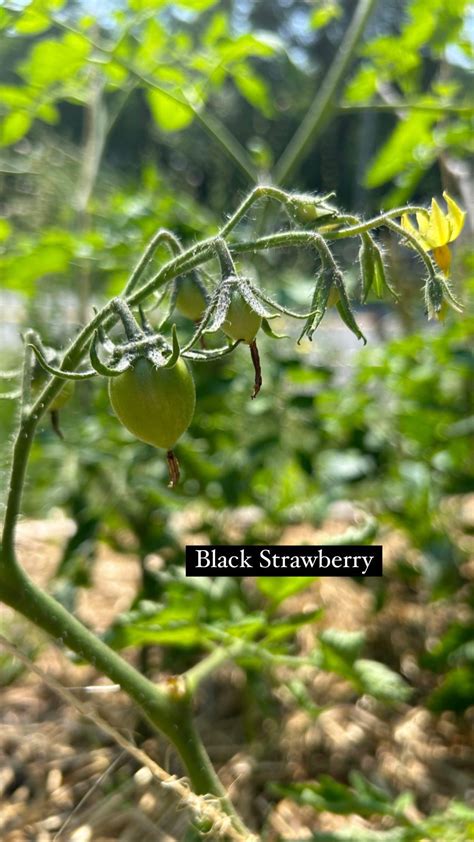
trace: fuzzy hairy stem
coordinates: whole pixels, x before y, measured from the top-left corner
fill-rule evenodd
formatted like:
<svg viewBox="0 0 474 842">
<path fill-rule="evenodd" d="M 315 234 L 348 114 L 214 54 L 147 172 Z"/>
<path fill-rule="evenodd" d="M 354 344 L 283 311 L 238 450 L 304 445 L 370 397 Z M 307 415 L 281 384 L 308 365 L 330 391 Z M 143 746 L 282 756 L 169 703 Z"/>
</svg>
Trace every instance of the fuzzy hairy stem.
<svg viewBox="0 0 474 842">
<path fill-rule="evenodd" d="M 245 832 L 245 827 L 237 816 L 217 776 L 193 722 L 191 706 L 192 700 L 188 691 L 176 692 L 171 685 L 157 685 L 142 675 L 88 629 L 50 596 L 36 585 L 21 568 L 13 557 L 7 566 L 0 567 L 0 595 L 1 599 L 55 639 L 62 643 L 121 687 L 142 710 L 154 729 L 166 736 L 174 746 L 182 760 L 196 794 L 212 794 L 219 798 L 224 809 L 231 817 L 236 828 Z M 2 555 L 3 562 L 9 553 L 4 549 Z"/>
</svg>

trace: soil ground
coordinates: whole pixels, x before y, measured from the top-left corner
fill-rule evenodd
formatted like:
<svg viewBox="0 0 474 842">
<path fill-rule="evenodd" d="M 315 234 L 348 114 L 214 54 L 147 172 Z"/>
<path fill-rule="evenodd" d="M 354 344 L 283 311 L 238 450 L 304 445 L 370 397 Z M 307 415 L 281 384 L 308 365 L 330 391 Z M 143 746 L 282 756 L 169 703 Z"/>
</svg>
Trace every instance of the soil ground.
<svg viewBox="0 0 474 842">
<path fill-rule="evenodd" d="M 235 665 L 226 664 L 203 686 L 197 714 L 199 727 L 213 760 L 238 809 L 252 827 L 266 826 L 268 842 L 281 838 L 309 840 L 313 832 L 356 827 L 385 827 L 356 816 L 338 816 L 298 807 L 288 799 L 275 800 L 268 792 L 267 783 L 310 780 L 325 772 L 345 783 L 352 768 L 359 770 L 370 779 L 397 794 L 410 789 L 417 802 L 409 811 L 412 819 L 445 807 L 452 797 L 463 801 L 473 795 L 473 706 L 463 718 L 449 712 L 434 717 L 418 701 L 435 685 L 436 677 L 418 667 L 418 654 L 440 636 L 452 620 L 467 619 L 461 592 L 456 599 L 429 602 L 426 595 L 393 578 L 384 608 L 373 612 L 373 593 L 348 579 L 321 579 L 300 595 L 285 602 L 285 610 L 307 610 L 320 604 L 325 610 L 322 622 L 304 627 L 297 637 L 300 653 L 309 653 L 321 626 L 367 632 L 371 656 L 401 671 L 416 689 L 411 703 L 388 707 L 367 696 L 359 697 L 348 683 L 334 675 L 305 667 L 299 674 L 315 706 L 323 708 L 318 717 L 297 707 L 287 687 L 289 676 L 284 670 L 274 678 L 271 695 L 279 716 L 264 718 L 257 726 L 244 717 L 245 674 Z M 163 789 L 101 731 L 65 703 L 36 677 L 1 654 L 0 671 L 4 684 L 0 689 L 0 837 L 6 842 L 152 842 L 182 842 L 189 819 L 169 791 Z M 102 545 L 94 571 L 94 587 L 81 592 L 77 614 L 100 632 L 132 601 L 139 574 L 136 558 L 115 555 L 111 548 Z M 38 664 L 83 699 L 89 696 L 83 687 L 105 683 L 91 668 L 74 664 L 64 652 L 4 606 L 0 610 L 0 629 Z M 46 584 L 54 573 L 62 544 L 74 526 L 59 513 L 45 521 L 22 521 L 19 533 L 19 553 L 27 569 L 37 581 Z M 139 743 L 171 773 L 182 774 L 176 759 L 165 745 L 147 736 L 139 716 L 122 693 L 93 695 L 97 711 Z M 445 513 L 461 541 L 472 551 L 473 496 L 446 501 Z M 382 536 L 386 576 L 397 557 L 417 565 L 417 555 L 400 532 L 388 532 Z M 280 539 L 282 544 L 318 543 L 319 532 L 305 523 L 288 528 Z M 322 526 L 324 533 L 342 531 L 350 522 L 343 513 Z M 473 561 L 465 566 L 466 579 L 474 577 Z"/>
</svg>

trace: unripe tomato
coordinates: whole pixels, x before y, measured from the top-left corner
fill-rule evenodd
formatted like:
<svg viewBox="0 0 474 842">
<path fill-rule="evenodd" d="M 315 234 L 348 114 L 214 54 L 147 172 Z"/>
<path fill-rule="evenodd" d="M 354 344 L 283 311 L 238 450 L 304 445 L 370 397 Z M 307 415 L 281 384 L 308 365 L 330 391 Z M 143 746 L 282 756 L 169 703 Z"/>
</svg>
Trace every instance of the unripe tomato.
<svg viewBox="0 0 474 842">
<path fill-rule="evenodd" d="M 250 345 L 254 340 L 262 323 L 262 318 L 253 310 L 238 291 L 234 290 L 231 297 L 231 302 L 227 312 L 226 320 L 224 322 L 222 328 L 226 335 L 235 341 L 243 341 Z"/>
<path fill-rule="evenodd" d="M 140 440 L 157 447 L 163 448 L 169 451 L 188 427 L 193 417 L 195 406 L 195 388 L 192 376 L 185 361 L 181 357 L 173 368 L 157 368 L 145 357 L 138 357 L 129 369 L 117 376 L 109 379 L 109 395 L 112 406 L 121 423 Z"/>
<path fill-rule="evenodd" d="M 175 306 L 179 313 L 195 322 L 200 321 L 206 309 L 207 305 L 205 296 L 198 282 L 191 276 L 185 276 L 179 279 L 178 284 Z"/>
</svg>

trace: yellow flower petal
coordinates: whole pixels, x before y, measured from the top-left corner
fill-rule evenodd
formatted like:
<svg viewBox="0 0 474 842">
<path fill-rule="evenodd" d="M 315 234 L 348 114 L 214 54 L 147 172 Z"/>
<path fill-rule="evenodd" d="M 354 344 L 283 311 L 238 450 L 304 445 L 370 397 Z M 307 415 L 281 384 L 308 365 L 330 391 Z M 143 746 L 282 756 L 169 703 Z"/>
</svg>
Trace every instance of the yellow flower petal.
<svg viewBox="0 0 474 842">
<path fill-rule="evenodd" d="M 449 242 L 451 233 L 451 228 L 447 217 L 442 211 L 435 199 L 432 199 L 429 230 L 425 234 L 426 239 L 430 241 L 433 248 L 441 247 Z"/>
<path fill-rule="evenodd" d="M 448 209 L 447 217 L 450 224 L 451 231 L 449 240 L 450 242 L 457 238 L 461 232 L 464 225 L 466 214 L 449 195 L 445 190 L 443 196 L 446 202 Z"/>
<path fill-rule="evenodd" d="M 408 215 L 404 214 L 401 218 L 401 227 L 410 235 L 415 238 L 420 245 L 426 250 L 430 250 L 432 247 L 430 244 L 418 230 L 412 224 Z"/>
<path fill-rule="evenodd" d="M 428 228 L 430 223 L 430 216 L 428 212 L 416 212 L 416 218 L 419 230 L 422 235 L 426 234 Z"/>
<path fill-rule="evenodd" d="M 446 276 L 449 276 L 450 271 L 451 259 L 451 253 L 448 245 L 442 245 L 444 246 L 436 247 L 433 251 L 433 256 L 437 264 Z"/>
</svg>

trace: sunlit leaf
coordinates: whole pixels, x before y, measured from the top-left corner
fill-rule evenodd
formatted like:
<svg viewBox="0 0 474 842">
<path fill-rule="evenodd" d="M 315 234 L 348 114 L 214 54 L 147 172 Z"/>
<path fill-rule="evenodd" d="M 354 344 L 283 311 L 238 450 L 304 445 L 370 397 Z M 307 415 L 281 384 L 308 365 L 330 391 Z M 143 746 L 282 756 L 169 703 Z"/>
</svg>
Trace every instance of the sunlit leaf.
<svg viewBox="0 0 474 842">
<path fill-rule="evenodd" d="M 154 89 L 147 91 L 147 97 L 154 120 L 158 127 L 165 132 L 173 132 L 182 130 L 191 124 L 194 116 L 192 108 L 184 103 L 169 95 L 164 91 Z"/>
</svg>

